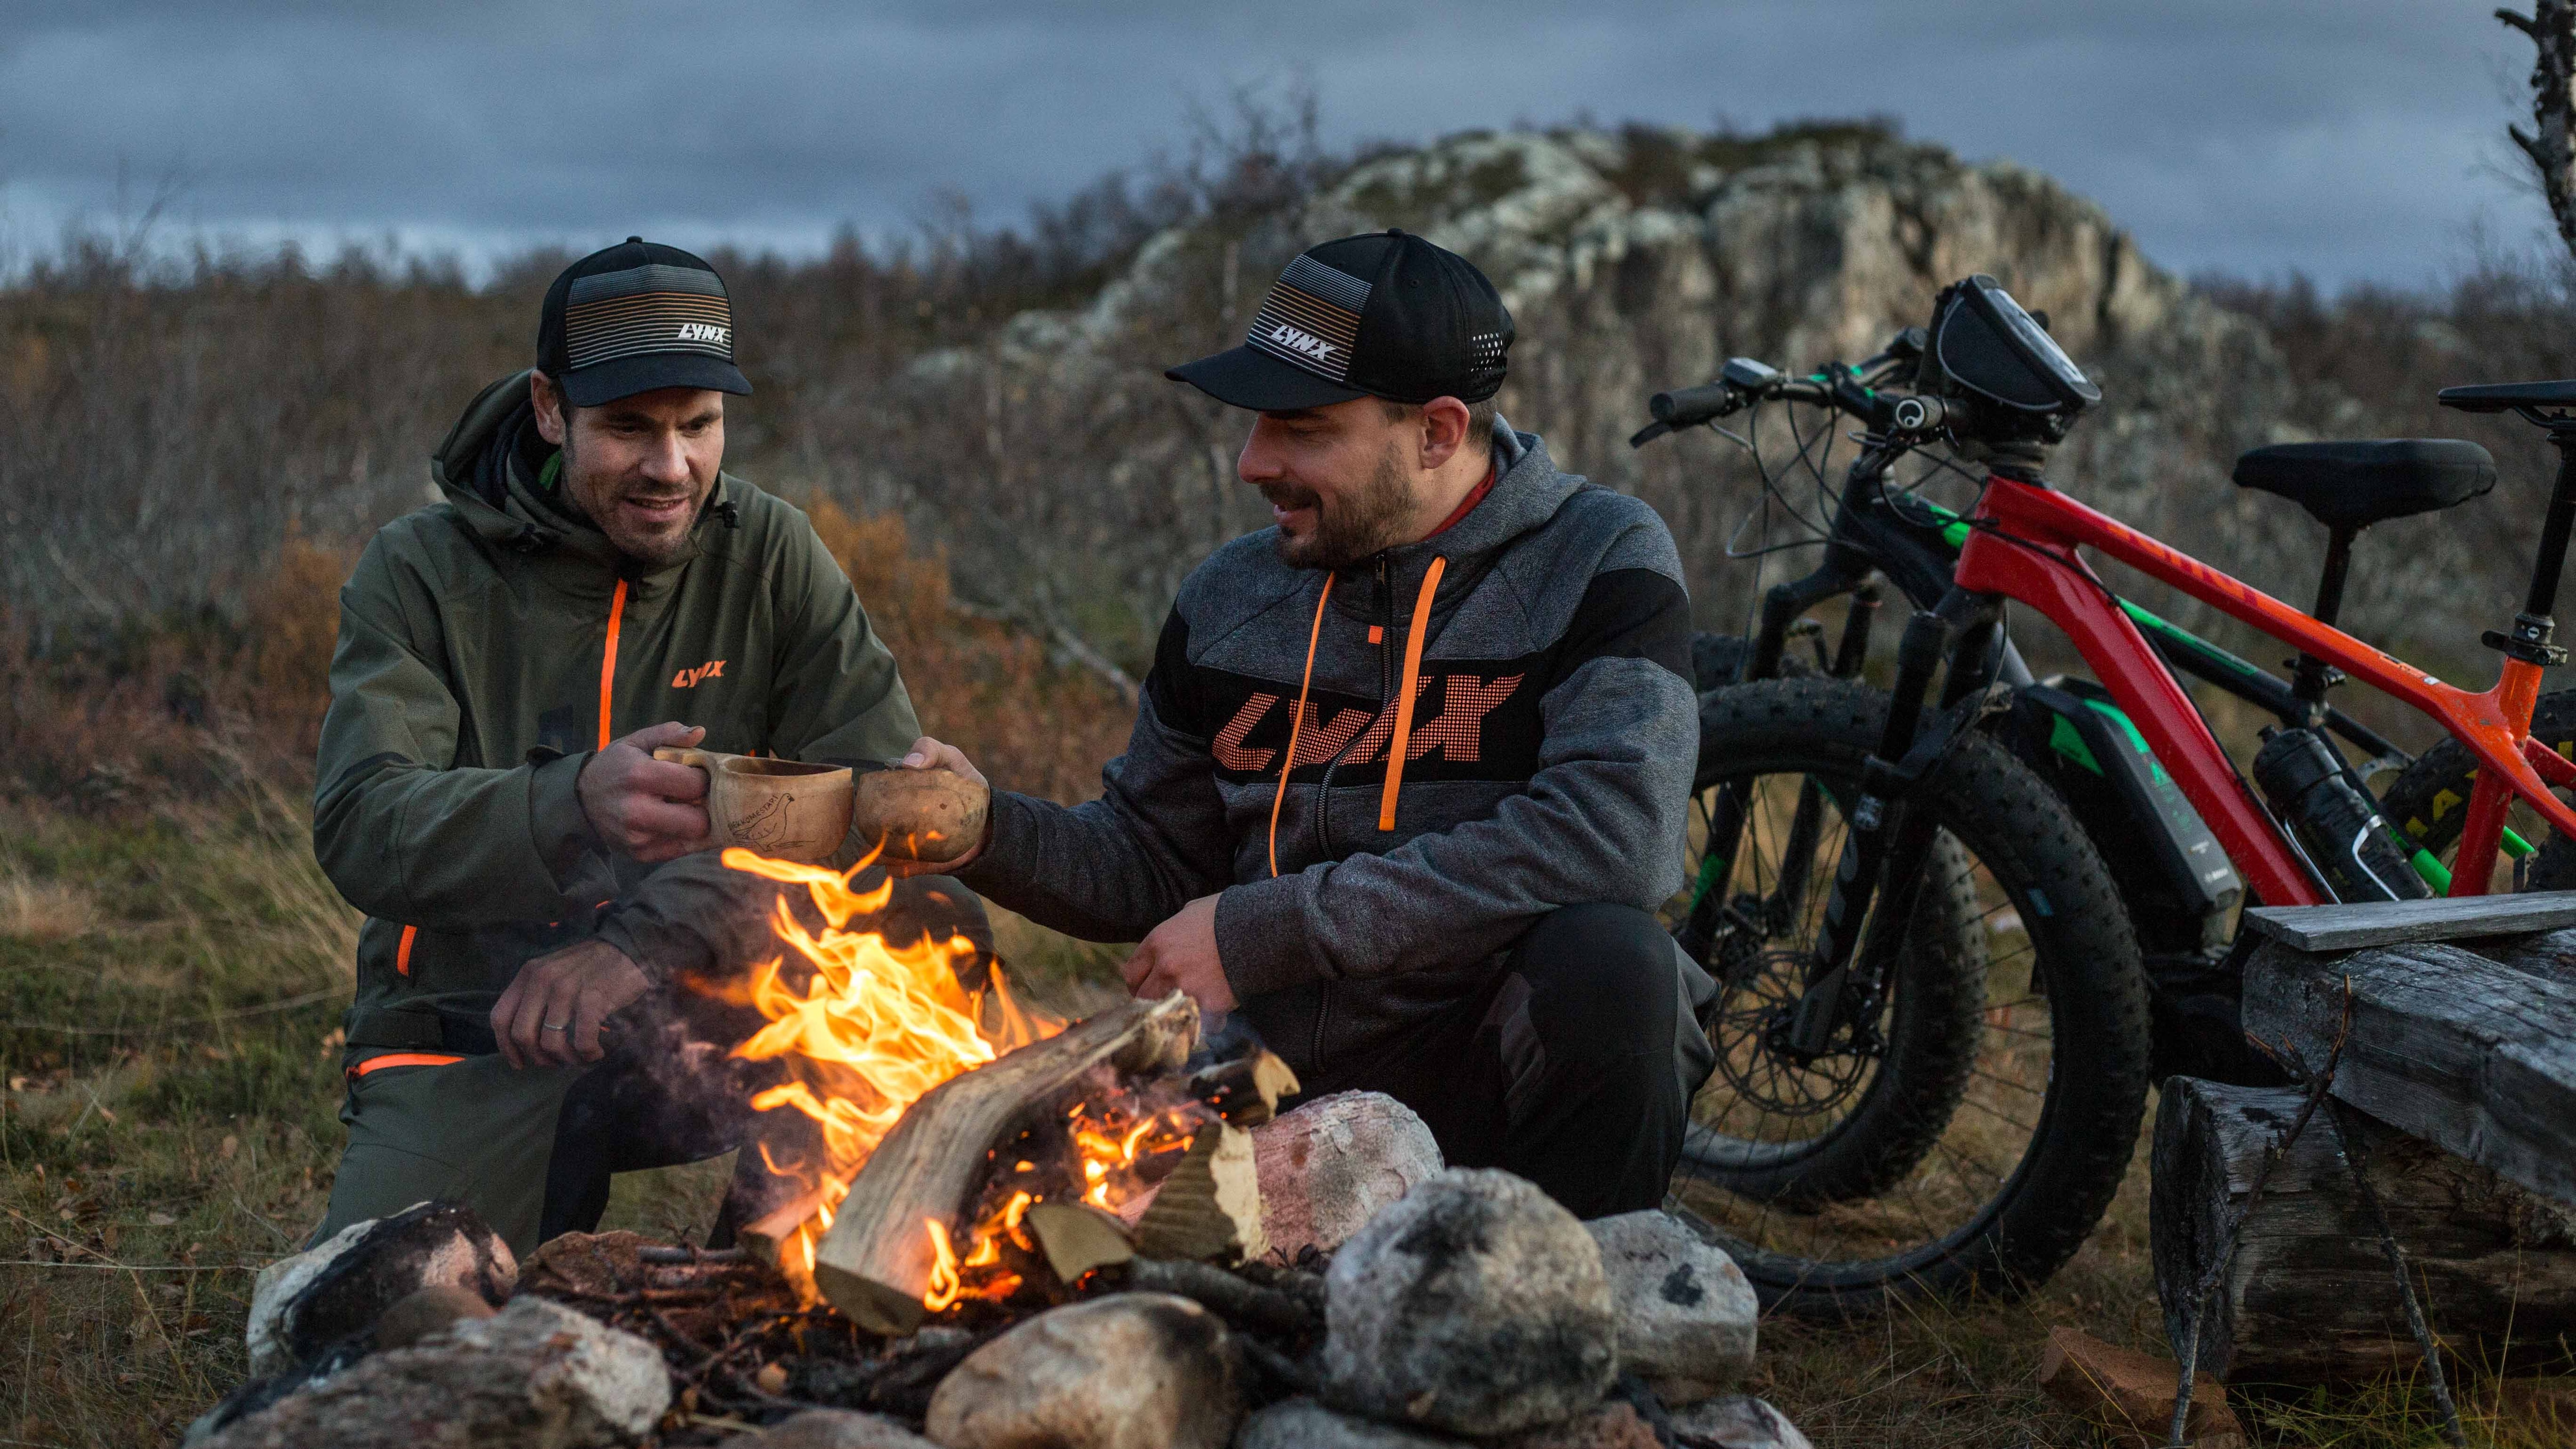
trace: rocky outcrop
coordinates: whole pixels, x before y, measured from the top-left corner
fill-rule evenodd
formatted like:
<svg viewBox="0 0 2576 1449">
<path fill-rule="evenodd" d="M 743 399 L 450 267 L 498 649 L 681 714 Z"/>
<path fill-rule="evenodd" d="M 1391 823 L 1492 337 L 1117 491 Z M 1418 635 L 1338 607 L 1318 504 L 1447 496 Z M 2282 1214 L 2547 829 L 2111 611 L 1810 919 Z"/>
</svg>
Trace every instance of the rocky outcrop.
<svg viewBox="0 0 2576 1449">
<path fill-rule="evenodd" d="M 1896 330 L 1925 322 L 1936 290 L 1971 271 L 1998 276 L 2103 384 L 2107 399 L 2061 452 L 2055 471 L 2086 499 L 2280 591 L 2301 594 L 2311 548 L 2305 520 L 2275 501 L 2243 496 L 2225 480 L 2235 453 L 2266 441 L 2287 400 L 2277 357 L 2260 331 L 2153 266 L 2102 208 L 2010 160 L 1975 163 L 1871 125 L 1808 125 L 1753 139 L 1661 130 L 1471 133 L 1365 160 L 1292 208 L 1163 232 L 1085 307 L 1017 316 L 976 347 L 925 355 L 910 373 L 916 386 L 988 407 L 995 454 L 1098 475 L 1097 500 L 1147 494 L 1113 538 L 1082 550 L 1089 578 L 1122 560 L 1139 616 L 1159 616 L 1158 589 L 1215 542 L 1263 521 L 1231 473 L 1240 424 L 1161 379 L 1160 368 L 1237 339 L 1280 265 L 1314 241 L 1393 225 L 1419 232 L 1474 259 L 1501 287 L 1519 329 L 1501 410 L 1545 434 L 1567 465 L 1654 503 L 1676 531 L 1704 621 L 1741 619 L 1754 571 L 1727 561 L 1726 544 L 1759 496 L 1757 475 L 1727 446 L 1693 439 L 1634 453 L 1626 445 L 1652 390 L 1704 380 L 1731 354 L 1799 369 L 1874 353 Z M 1789 452 L 1776 424 L 1761 439 L 1777 465 Z M 1022 409 L 989 410 L 994 397 L 1025 400 Z"/>
</svg>

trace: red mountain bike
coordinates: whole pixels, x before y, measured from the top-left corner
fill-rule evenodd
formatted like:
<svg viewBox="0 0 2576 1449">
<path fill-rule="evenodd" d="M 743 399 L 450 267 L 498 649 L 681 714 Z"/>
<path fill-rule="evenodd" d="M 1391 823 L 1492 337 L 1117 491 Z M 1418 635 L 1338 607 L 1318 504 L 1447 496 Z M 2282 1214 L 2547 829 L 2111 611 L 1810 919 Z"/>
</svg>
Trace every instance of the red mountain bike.
<svg viewBox="0 0 2576 1449">
<path fill-rule="evenodd" d="M 2163 984 L 2196 971 L 2231 1000 L 2226 928 L 2242 884 L 2268 905 L 2485 891 L 2502 849 L 2531 850 L 2507 816 L 2558 832 L 2533 879 L 2568 877 L 2576 812 L 2550 792 L 2576 783 L 2576 770 L 2554 748 L 2576 711 L 2558 695 L 2534 739 L 2542 666 L 2562 660 L 2550 619 L 2576 498 L 2576 381 L 2448 389 L 2446 405 L 2518 413 L 2546 428 L 2562 459 L 2523 613 L 2486 641 L 2506 655 L 2500 681 L 2482 693 L 2449 685 L 2333 628 L 2354 535 L 2371 522 L 2458 504 L 2493 482 L 2485 450 L 2448 439 L 2302 445 L 2248 454 L 2237 480 L 2298 501 L 2332 530 L 2318 608 L 2305 614 L 2074 501 L 2043 480 L 2046 451 L 2100 395 L 2034 319 L 1988 277 L 1946 288 L 1932 323 L 1868 362 L 1797 379 L 1740 359 L 1711 385 L 1657 396 L 1654 435 L 1773 400 L 1827 407 L 1864 425 L 1814 575 L 1773 590 L 1752 640 L 1703 639 L 1703 672 L 1748 679 L 1703 693 L 1697 876 L 1674 910 L 1677 937 L 1722 986 L 1705 1017 L 1721 1066 L 1698 1103 L 1677 1196 L 1715 1224 L 1769 1301 L 1854 1307 L 1896 1291 L 2020 1290 L 2061 1267 L 2106 1209 L 2133 1152 L 2149 1078 L 2149 965 Z M 2291 679 L 2276 678 L 2118 598 L 2076 552 L 2094 549 L 2297 648 Z M 2347 675 L 2432 716 L 2452 741 L 2413 762 L 2323 702 Z M 2242 777 L 2176 676 L 2179 670 L 2257 702 L 2281 718 Z M 1976 505 L 1953 515 L 1886 483 L 1896 460 L 1933 443 L 1983 466 Z M 2065 632 L 2100 681 L 2030 678 L 2004 627 L 2016 600 Z M 1886 693 L 1857 681 L 1880 573 L 1917 600 Z M 1796 672 L 1783 645 L 1795 616 L 1838 592 L 1856 595 L 1839 649 Z M 2405 768 L 2384 809 L 2329 732 Z"/>
</svg>

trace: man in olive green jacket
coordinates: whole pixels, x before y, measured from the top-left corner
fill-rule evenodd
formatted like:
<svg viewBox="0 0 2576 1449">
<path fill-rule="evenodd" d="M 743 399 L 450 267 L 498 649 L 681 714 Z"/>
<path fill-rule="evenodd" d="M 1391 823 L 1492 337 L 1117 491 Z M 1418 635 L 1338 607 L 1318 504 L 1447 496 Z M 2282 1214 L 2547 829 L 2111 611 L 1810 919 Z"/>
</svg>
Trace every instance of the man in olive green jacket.
<svg viewBox="0 0 2576 1449">
<path fill-rule="evenodd" d="M 701 772 L 652 758 L 656 745 L 686 745 L 875 768 L 904 756 L 920 732 L 897 666 L 803 513 L 721 470 L 724 396 L 751 390 L 734 364 L 729 301 L 714 271 L 690 254 L 633 239 L 570 266 L 545 299 L 536 369 L 495 382 L 473 401 L 433 459 L 432 478 L 445 499 L 380 529 L 346 585 L 315 787 L 316 855 L 341 893 L 365 913 L 346 1059 L 350 1140 L 320 1236 L 432 1197 L 471 1202 L 520 1253 L 553 1234 L 596 1225 L 612 1172 L 698 1159 L 741 1145 L 753 1125 L 747 1082 L 711 1005 L 674 986 L 680 976 L 735 969 L 777 953 L 765 922 L 776 887 L 722 867 L 710 847 Z M 888 934 L 960 931 L 988 943 L 981 907 L 960 886 L 904 882 Z M 742 1210 L 760 1153 L 743 1152 L 731 1209 Z"/>
</svg>

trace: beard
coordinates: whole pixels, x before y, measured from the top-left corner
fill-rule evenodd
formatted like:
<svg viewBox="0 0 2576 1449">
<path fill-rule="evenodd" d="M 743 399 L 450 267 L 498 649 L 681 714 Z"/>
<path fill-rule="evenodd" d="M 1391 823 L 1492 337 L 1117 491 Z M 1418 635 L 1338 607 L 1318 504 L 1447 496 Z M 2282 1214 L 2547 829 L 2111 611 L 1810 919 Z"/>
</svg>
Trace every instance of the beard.
<svg viewBox="0 0 2576 1449">
<path fill-rule="evenodd" d="M 656 526 L 646 524 L 628 515 L 619 503 L 656 504 L 685 499 L 702 504 L 704 496 L 693 487 L 676 489 L 640 478 L 593 479 L 583 475 L 568 429 L 563 449 L 563 495 L 602 531 L 619 553 L 648 567 L 658 568 L 689 558 L 698 510 L 694 505 L 673 522 Z"/>
<path fill-rule="evenodd" d="M 1275 545 L 1278 558 L 1295 568 L 1339 568 L 1357 562 L 1396 544 L 1414 503 L 1398 448 L 1391 444 L 1363 484 L 1341 491 L 1335 501 L 1328 503 L 1316 491 L 1284 482 L 1262 484 L 1261 493 L 1276 507 L 1315 509 L 1316 521 L 1312 531 L 1300 539 L 1280 530 Z"/>
</svg>

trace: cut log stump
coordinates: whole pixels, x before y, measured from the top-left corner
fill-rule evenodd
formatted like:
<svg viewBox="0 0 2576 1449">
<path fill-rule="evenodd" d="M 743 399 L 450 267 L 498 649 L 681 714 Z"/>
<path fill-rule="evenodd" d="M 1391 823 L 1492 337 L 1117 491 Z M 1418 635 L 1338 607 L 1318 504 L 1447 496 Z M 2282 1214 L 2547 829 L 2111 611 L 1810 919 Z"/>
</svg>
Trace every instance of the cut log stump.
<svg viewBox="0 0 2576 1449">
<path fill-rule="evenodd" d="M 1149 1074 L 1177 1069 L 1187 1057 L 1197 1030 L 1198 1010 L 1178 991 L 1156 1002 L 1129 1001 L 938 1085 L 912 1105 L 859 1171 L 816 1255 L 816 1283 L 835 1308 L 874 1333 L 909 1334 L 923 1322 L 938 1251 L 927 1225 L 935 1222 L 955 1243 L 961 1219 L 987 1168 L 987 1153 L 1032 1114 L 1046 1110 L 1087 1071 L 1104 1064 L 1126 1074 Z"/>
<path fill-rule="evenodd" d="M 2348 1107 L 2339 1116 L 2358 1141 L 2346 1143 L 2335 1111 L 2321 1109 L 2275 1168 L 2243 1230 L 2200 1330 L 2198 1366 L 2231 1384 L 2356 1382 L 2421 1361 L 2371 1215 L 2354 1189 L 2341 1154 L 2357 1145 L 2447 1357 L 2464 1368 L 2529 1370 L 2565 1360 L 2562 1335 L 2576 1336 L 2576 1212 Z M 2153 1141 L 2152 1258 L 2172 1342 L 2182 1342 L 2190 1297 L 2251 1188 L 2265 1151 L 2285 1134 L 2305 1098 L 2298 1090 L 2236 1087 L 2177 1077 L 2164 1085 Z"/>
</svg>

